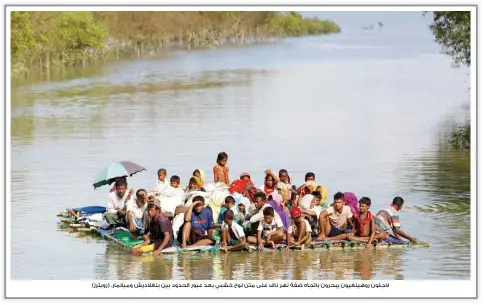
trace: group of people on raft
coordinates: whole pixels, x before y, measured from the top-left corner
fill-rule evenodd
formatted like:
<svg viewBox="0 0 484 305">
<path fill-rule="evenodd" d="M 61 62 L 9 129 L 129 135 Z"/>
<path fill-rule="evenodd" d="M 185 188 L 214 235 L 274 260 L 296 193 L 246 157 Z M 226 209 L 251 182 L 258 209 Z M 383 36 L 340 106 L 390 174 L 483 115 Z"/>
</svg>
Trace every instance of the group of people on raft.
<svg viewBox="0 0 484 305">
<path fill-rule="evenodd" d="M 363 197 L 358 200 L 354 193 L 348 192 L 334 194 L 332 204 L 327 206 L 327 191 L 325 186 L 316 184 L 314 173 L 308 172 L 305 176 L 305 183 L 297 188 L 291 184 L 291 179 L 287 170 L 281 169 L 277 175 L 267 169 L 264 184 L 257 188 L 253 183 L 249 173 L 243 173 L 234 181 L 229 181 L 228 155 L 222 151 L 217 158 L 217 163 L 213 168 L 214 184 L 205 183 L 203 170 L 195 170 L 186 188 L 180 187 L 180 178 L 175 175 L 167 181 L 167 170 L 158 169 L 158 180 L 153 190 L 138 189 L 135 194 L 133 189 L 128 190 L 126 177 L 119 177 L 109 195 L 107 211 L 103 216 L 110 228 L 121 226 L 128 227 L 133 239 L 143 236 L 144 244 L 131 250 L 133 254 L 140 255 L 143 246 L 153 244 L 154 254 L 159 254 L 163 249 L 174 246 L 177 241 L 181 248 L 214 245 L 220 239 L 220 250 L 227 251 L 255 245 L 260 249 L 281 244 L 288 248 L 292 246 L 302 249 L 309 244 L 333 240 L 351 240 L 366 243 L 366 248 L 370 248 L 374 241 L 390 238 L 400 240 L 404 238 L 413 243 L 417 242 L 416 238 L 411 237 L 401 230 L 398 213 L 405 201 L 400 197 L 395 197 L 389 207 L 379 211 L 374 215 L 370 212 L 371 198 Z M 215 213 L 215 206 L 207 203 L 211 200 L 206 194 L 214 193 L 217 189 L 222 190 L 223 198 Z M 165 208 L 164 203 L 169 198 L 180 198 L 175 209 Z M 216 190 L 205 190 L 214 185 Z"/>
</svg>

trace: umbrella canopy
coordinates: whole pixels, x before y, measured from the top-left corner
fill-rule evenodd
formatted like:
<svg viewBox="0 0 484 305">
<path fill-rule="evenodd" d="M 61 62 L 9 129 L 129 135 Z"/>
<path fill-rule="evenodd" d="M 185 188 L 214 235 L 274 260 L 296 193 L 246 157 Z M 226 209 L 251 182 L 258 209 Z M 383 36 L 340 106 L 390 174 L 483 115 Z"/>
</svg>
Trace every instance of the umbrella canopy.
<svg viewBox="0 0 484 305">
<path fill-rule="evenodd" d="M 147 169 L 137 164 L 130 161 L 122 161 L 120 162 L 112 163 L 97 174 L 93 184 L 95 190 L 98 187 L 105 185 L 108 185 L 115 181 L 116 177 L 131 176 L 139 172 Z"/>
</svg>

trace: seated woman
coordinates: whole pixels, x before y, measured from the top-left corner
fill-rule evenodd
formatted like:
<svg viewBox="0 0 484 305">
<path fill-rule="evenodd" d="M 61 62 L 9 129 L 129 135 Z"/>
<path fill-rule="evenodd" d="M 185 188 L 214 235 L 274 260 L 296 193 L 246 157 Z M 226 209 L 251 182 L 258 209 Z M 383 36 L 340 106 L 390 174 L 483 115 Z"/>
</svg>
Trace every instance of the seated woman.
<svg viewBox="0 0 484 305">
<path fill-rule="evenodd" d="M 205 176 L 204 171 L 200 169 L 195 169 L 192 175 L 196 179 L 197 183 L 197 188 L 202 188 L 205 181 Z"/>
<path fill-rule="evenodd" d="M 189 181 L 189 183 L 186 189 L 187 194 L 188 193 L 194 191 L 206 191 L 198 184 L 201 182 L 197 181 L 197 178 L 195 177 L 191 177 Z"/>
<path fill-rule="evenodd" d="M 264 185 L 260 186 L 259 189 L 267 195 L 268 195 L 274 192 L 275 191 L 277 191 L 276 186 L 276 182 L 274 178 L 271 174 L 266 174 L 264 182 Z"/>
<path fill-rule="evenodd" d="M 291 199 L 294 192 L 293 186 L 291 184 L 291 179 L 289 175 L 287 170 L 283 169 L 282 168 L 279 172 L 279 176 L 277 176 L 272 172 L 273 171 L 269 169 L 265 171 L 266 176 L 267 175 L 271 175 L 274 180 L 276 184 L 277 189 L 282 196 L 287 207 L 288 204 L 292 205 Z"/>
</svg>

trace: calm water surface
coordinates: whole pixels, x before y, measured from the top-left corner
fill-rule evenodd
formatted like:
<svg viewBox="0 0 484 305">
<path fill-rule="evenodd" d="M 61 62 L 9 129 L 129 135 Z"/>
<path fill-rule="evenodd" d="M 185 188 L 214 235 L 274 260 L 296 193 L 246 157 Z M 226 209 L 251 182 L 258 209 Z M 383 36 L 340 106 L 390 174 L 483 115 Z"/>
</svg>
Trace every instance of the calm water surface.
<svg viewBox="0 0 484 305">
<path fill-rule="evenodd" d="M 11 154 L 11 274 L 14 279 L 411 279 L 470 279 L 470 184 L 469 155 L 446 151 L 443 135 L 455 118 L 467 115 L 469 77 L 466 71 L 451 69 L 449 57 L 441 55 L 426 27 L 417 31 L 350 33 L 332 36 L 291 39 L 275 44 L 173 53 L 161 58 L 122 61 L 78 71 L 73 75 L 12 87 Z M 231 178 L 249 170 L 257 184 L 262 184 L 263 170 L 287 168 L 296 183 L 301 183 L 307 170 L 315 172 L 317 181 L 327 186 L 330 194 L 341 190 L 372 198 L 372 211 L 386 207 L 394 196 L 404 196 L 405 205 L 401 215 L 402 228 L 412 236 L 432 242 L 432 248 L 359 251 L 315 251 L 260 253 L 205 254 L 139 258 L 131 256 L 102 240 L 57 230 L 55 213 L 67 207 L 106 204 L 107 187 L 92 191 L 92 180 L 100 169 L 114 160 L 132 160 L 149 169 L 128 180 L 131 188 L 151 188 L 155 185 L 157 168 L 166 167 L 169 176 L 178 174 L 185 185 L 193 169 L 201 167 L 209 174 L 219 151 L 228 152 Z"/>
</svg>

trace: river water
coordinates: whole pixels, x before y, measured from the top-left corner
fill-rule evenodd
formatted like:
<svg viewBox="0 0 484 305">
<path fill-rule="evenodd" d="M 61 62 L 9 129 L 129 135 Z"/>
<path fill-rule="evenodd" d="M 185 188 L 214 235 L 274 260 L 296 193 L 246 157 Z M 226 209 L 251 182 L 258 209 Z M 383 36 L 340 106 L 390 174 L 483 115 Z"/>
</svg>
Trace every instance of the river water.
<svg viewBox="0 0 484 305">
<path fill-rule="evenodd" d="M 12 88 L 11 125 L 11 208 L 11 275 L 13 279 L 387 279 L 470 279 L 470 183 L 469 154 L 448 152 L 443 133 L 451 130 L 454 119 L 468 116 L 469 94 L 469 71 L 452 69 L 448 56 L 442 55 L 425 25 L 411 31 L 390 29 L 346 32 L 338 35 L 290 39 L 274 44 L 175 52 L 166 56 L 120 61 L 79 70 L 50 80 L 17 85 Z M 307 170 L 315 172 L 317 181 L 327 186 L 331 197 L 337 191 L 349 191 L 372 198 L 372 212 L 387 207 L 394 196 L 402 196 L 406 201 L 401 215 L 402 229 L 410 235 L 433 243 L 430 248 L 359 251 L 310 251 L 294 252 L 167 255 L 156 259 L 133 257 L 100 239 L 85 237 L 57 229 L 55 213 L 69 207 L 106 204 L 108 188 L 92 190 L 92 180 L 99 170 L 114 160 L 131 160 L 149 169 L 130 178 L 129 186 L 135 188 L 154 188 L 157 168 L 166 167 L 169 176 L 178 174 L 185 185 L 194 168 L 202 168 L 209 174 L 219 151 L 228 152 L 231 179 L 248 170 L 257 184 L 262 184 L 264 170 L 286 168 L 296 183 L 301 183 Z"/>
</svg>

